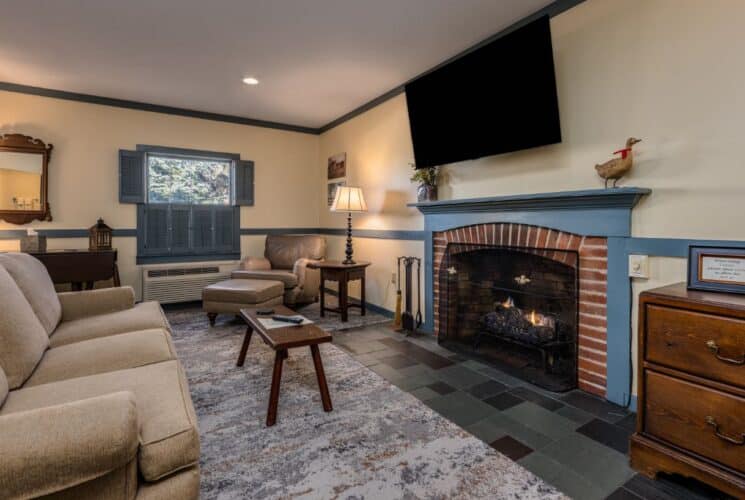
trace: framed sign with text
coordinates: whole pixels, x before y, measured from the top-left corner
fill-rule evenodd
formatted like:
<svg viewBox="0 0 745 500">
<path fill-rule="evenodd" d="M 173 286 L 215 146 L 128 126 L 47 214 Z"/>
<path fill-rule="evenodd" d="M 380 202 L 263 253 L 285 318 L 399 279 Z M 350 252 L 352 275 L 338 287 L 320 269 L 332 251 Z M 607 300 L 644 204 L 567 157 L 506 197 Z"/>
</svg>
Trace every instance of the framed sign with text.
<svg viewBox="0 0 745 500">
<path fill-rule="evenodd" d="M 690 246 L 689 251 L 688 276 L 688 289 L 745 294 L 745 248 Z"/>
</svg>

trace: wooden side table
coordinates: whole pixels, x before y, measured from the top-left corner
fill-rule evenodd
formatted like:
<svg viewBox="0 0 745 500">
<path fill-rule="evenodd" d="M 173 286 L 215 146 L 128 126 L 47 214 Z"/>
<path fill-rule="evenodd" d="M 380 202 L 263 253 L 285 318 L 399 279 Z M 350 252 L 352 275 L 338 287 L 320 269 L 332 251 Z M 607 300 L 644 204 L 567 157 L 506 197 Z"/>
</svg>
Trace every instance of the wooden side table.
<svg viewBox="0 0 745 500">
<path fill-rule="evenodd" d="M 365 271 L 371 262 L 357 262 L 353 264 L 344 264 L 339 261 L 321 261 L 323 262 L 311 263 L 307 266 L 312 269 L 316 269 L 320 270 L 320 285 L 319 289 L 320 297 L 320 316 L 324 317 L 326 311 L 340 313 L 342 322 L 348 322 L 348 309 L 351 307 L 357 307 L 361 309 L 361 315 L 364 316 L 366 312 L 365 295 Z M 325 281 L 335 281 L 339 283 L 339 289 L 338 294 L 339 304 L 339 308 L 327 308 L 325 305 Z M 361 297 L 359 303 L 350 303 L 348 293 L 348 283 L 353 280 L 361 280 Z"/>
</svg>

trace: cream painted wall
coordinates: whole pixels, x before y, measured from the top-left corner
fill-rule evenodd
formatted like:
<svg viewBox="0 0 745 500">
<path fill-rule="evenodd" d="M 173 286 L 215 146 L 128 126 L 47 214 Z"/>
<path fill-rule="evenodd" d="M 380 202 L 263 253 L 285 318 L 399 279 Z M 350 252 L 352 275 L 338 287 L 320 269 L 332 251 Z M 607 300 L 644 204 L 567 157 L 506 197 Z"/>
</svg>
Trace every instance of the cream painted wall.
<svg viewBox="0 0 745 500">
<path fill-rule="evenodd" d="M 49 198 L 54 221 L 42 223 L 37 222 L 21 227 L 78 229 L 90 227 L 99 216 L 115 229 L 136 228 L 136 206 L 118 203 L 118 149 L 133 149 L 138 144 L 146 144 L 238 153 L 244 158 L 255 160 L 256 207 L 243 207 L 241 211 L 241 227 L 318 227 L 317 176 L 318 136 L 103 106 L 0 91 L 0 133 L 23 133 L 54 144 L 49 170 Z M 119 250 L 119 262 L 123 283 L 139 286 L 139 274 L 135 265 L 136 243 L 135 238 L 116 238 L 114 243 Z M 241 239 L 243 254 L 263 248 L 263 238 L 245 237 Z M 80 240 L 50 239 L 50 247 L 86 247 L 88 241 Z M 20 228 L 0 221 L 0 230 Z M 3 242 L 6 247 L 14 242 Z"/>
<path fill-rule="evenodd" d="M 442 199 L 581 189 L 603 187 L 592 166 L 607 159 L 631 135 L 644 139 L 636 148 L 636 168 L 621 184 L 648 187 L 654 192 L 633 211 L 633 236 L 714 239 L 745 239 L 745 214 L 742 203 L 745 164 L 740 135 L 745 127 L 745 99 L 741 98 L 740 82 L 745 78 L 745 38 L 741 34 L 745 2 L 734 0 L 588 0 L 551 20 L 563 137 L 561 144 L 480 159 L 446 167 L 440 193 Z M 415 190 L 408 180 L 413 155 L 404 95 L 400 95 L 321 135 L 318 168 L 324 193 L 326 157 L 345 151 L 348 157 L 348 184 L 363 186 L 371 213 L 355 218 L 355 227 L 374 229 L 421 229 L 422 219 L 417 212 L 402 207 L 415 199 Z M 385 247 L 385 251 L 369 252 L 379 275 L 368 291 L 369 296 L 387 296 L 384 288 L 376 290 L 388 268 L 396 268 L 392 256 L 423 251 L 422 244 L 390 241 L 374 248 Z M 651 280 L 634 282 L 634 295 L 647 288 L 685 280 L 685 259 L 651 258 Z M 321 224 L 342 227 L 343 218 L 329 213 L 319 193 Z M 363 253 L 370 240 L 357 239 L 357 251 Z M 634 345 L 636 341 L 636 310 L 634 314 Z"/>
<path fill-rule="evenodd" d="M 366 272 L 366 300 L 373 304 L 381 306 L 391 311 L 395 310 L 396 294 L 397 286 L 391 275 L 396 272 L 396 258 L 401 255 L 416 256 L 423 259 L 423 244 L 419 241 L 401 241 L 384 239 L 364 238 L 354 238 L 354 258 L 358 261 L 370 261 L 371 263 Z M 345 237 L 335 236 L 326 236 L 329 250 L 328 254 L 329 259 L 344 260 Z M 353 282 L 350 286 L 350 295 L 360 298 L 359 282 Z M 424 298 L 422 296 L 421 305 L 422 315 L 425 315 Z M 424 287 L 424 271 L 422 267 L 421 283 L 422 291 Z M 414 292 L 412 298 L 415 305 L 417 300 L 416 292 Z M 333 284 L 329 283 L 330 289 Z"/>
<path fill-rule="evenodd" d="M 422 230 L 423 220 L 417 209 L 406 208 L 406 204 L 415 200 L 414 191 L 408 177 L 412 171 L 408 164 L 413 162 L 413 152 L 410 137 L 405 99 L 401 96 L 376 107 L 354 119 L 321 135 L 320 141 L 319 178 L 320 227 L 346 227 L 346 214 L 331 212 L 327 205 L 326 193 L 327 175 L 326 169 L 328 157 L 340 152 L 347 152 L 347 185 L 362 186 L 368 207 L 368 214 L 353 214 L 353 228 L 358 229 L 400 229 Z M 372 264 L 367 271 L 367 300 L 390 310 L 395 310 L 396 284 L 391 282 L 391 275 L 396 272 L 396 257 L 404 255 L 424 258 L 424 247 L 422 242 L 389 240 L 366 238 L 354 238 L 355 260 L 371 260 Z M 329 247 L 333 258 L 344 258 L 344 238 L 329 237 Z M 360 292 L 354 285 L 349 292 L 358 297 Z"/>
<path fill-rule="evenodd" d="M 728 239 L 743 238 L 745 211 L 740 210 L 745 174 L 745 162 L 740 138 L 745 121 L 745 99 L 741 98 L 740 82 L 745 76 L 745 37 L 741 36 L 741 21 L 745 16 L 745 3 L 738 0 L 588 0 L 551 20 L 562 125 L 563 140 L 561 144 L 463 162 L 445 168 L 441 198 L 458 198 L 603 187 L 592 165 L 609 159 L 630 134 L 644 139 L 636 148 L 636 168 L 621 184 L 649 187 L 655 192 L 634 211 L 634 236 Z M 398 96 L 321 136 L 319 168 L 325 184 L 325 160 L 330 154 L 347 151 L 350 183 L 362 185 L 372 213 L 358 222 L 357 227 L 396 229 L 421 228 L 421 218 L 400 206 L 415 199 L 415 190 L 408 180 L 413 156 L 404 94 Z M 321 222 L 339 225 L 339 219 L 321 209 Z"/>
</svg>

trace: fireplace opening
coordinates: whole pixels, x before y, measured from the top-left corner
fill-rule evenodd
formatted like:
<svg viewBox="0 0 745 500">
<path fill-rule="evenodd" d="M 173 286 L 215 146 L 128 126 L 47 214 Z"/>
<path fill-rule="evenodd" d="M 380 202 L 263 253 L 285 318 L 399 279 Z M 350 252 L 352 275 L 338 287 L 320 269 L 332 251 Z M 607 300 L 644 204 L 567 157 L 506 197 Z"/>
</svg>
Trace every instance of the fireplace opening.
<svg viewBox="0 0 745 500">
<path fill-rule="evenodd" d="M 578 254 L 574 251 L 509 247 L 456 243 L 448 243 L 438 275 L 440 329 L 437 342 L 468 357 L 473 357 L 548 390 L 562 392 L 577 387 L 578 277 Z"/>
</svg>

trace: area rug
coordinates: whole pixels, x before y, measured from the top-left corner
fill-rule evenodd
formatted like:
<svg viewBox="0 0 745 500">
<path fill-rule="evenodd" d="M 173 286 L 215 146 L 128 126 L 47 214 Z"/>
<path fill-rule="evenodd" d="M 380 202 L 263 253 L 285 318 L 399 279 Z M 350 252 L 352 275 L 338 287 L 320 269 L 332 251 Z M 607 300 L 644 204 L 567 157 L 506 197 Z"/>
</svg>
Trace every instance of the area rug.
<svg viewBox="0 0 745 500">
<path fill-rule="evenodd" d="M 319 303 L 315 303 L 300 307 L 296 311 L 316 323 L 328 332 L 339 331 L 360 327 L 381 324 L 390 323 L 393 318 L 371 311 L 368 307 L 365 316 L 361 316 L 359 308 L 350 308 L 348 312 L 348 322 L 342 322 L 340 314 L 327 312 L 323 318 L 320 315 L 320 307 Z M 326 307 L 334 308 L 338 306 L 338 300 L 336 296 L 326 295 Z"/>
<path fill-rule="evenodd" d="M 359 308 L 350 308 L 347 322 L 342 322 L 340 314 L 327 312 L 324 317 L 320 317 L 320 307 L 318 302 L 296 307 L 297 312 L 313 321 L 325 330 L 330 332 L 341 331 L 354 328 L 391 323 L 392 318 L 367 309 L 365 316 L 361 316 Z M 201 302 L 191 302 L 183 304 L 173 304 L 164 306 L 170 317 L 178 316 L 179 314 L 196 315 L 200 314 L 207 315 L 202 310 Z M 338 303 L 336 297 L 332 295 L 326 295 L 327 307 L 337 307 Z M 234 319 L 231 315 L 220 314 L 217 318 L 218 325 Z"/>
<path fill-rule="evenodd" d="M 291 350 L 283 373 L 277 425 L 264 426 L 274 353 L 254 335 L 244 367 L 238 369 L 235 364 L 245 327 L 240 321 L 225 321 L 212 328 L 199 311 L 169 311 L 177 352 L 185 367 L 199 421 L 201 441 L 201 493 L 203 499 L 272 498 L 343 499 L 548 498 L 565 498 L 557 490 L 428 408 L 412 396 L 396 388 L 332 344 L 324 344 L 321 349 L 334 409 L 329 413 L 323 412 L 311 359 L 307 349 Z"/>
</svg>

